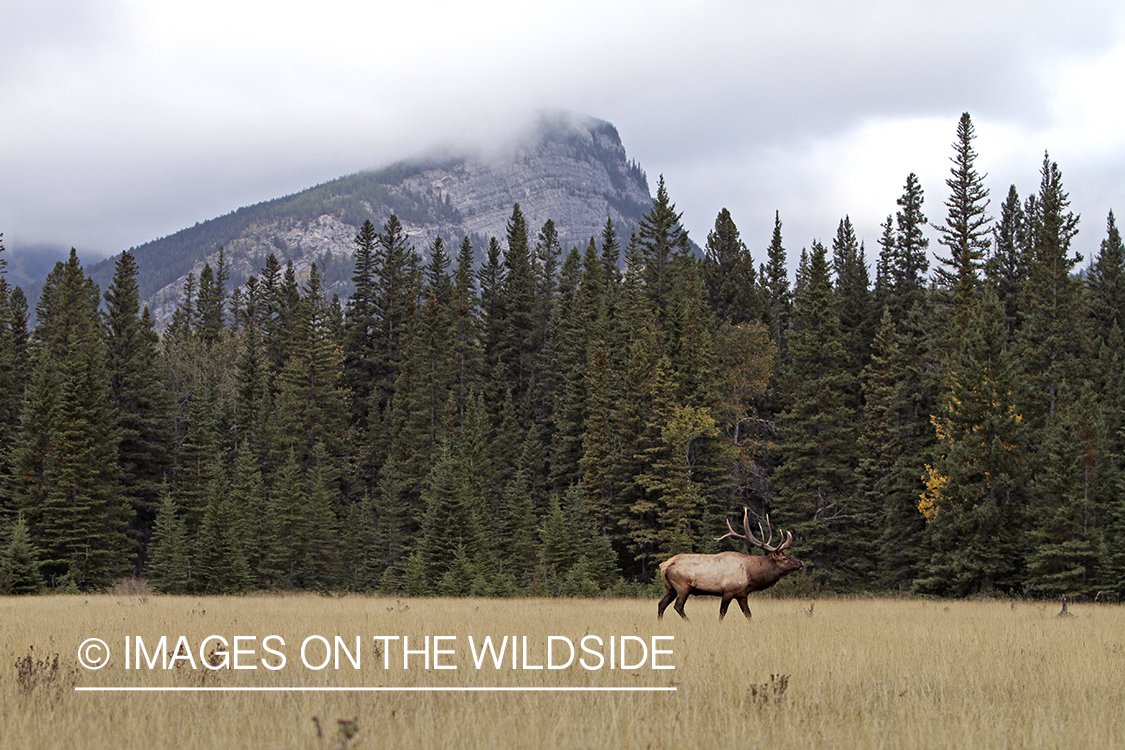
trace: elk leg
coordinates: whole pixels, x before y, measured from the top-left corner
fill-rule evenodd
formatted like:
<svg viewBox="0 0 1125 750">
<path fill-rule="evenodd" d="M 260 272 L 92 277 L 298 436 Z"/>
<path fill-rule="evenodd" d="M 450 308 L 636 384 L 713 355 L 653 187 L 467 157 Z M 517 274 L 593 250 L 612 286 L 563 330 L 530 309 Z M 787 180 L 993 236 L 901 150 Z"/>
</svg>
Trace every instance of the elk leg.
<svg viewBox="0 0 1125 750">
<path fill-rule="evenodd" d="M 685 591 L 678 594 L 674 606 L 675 611 L 685 620 L 689 620 L 684 611 L 684 604 L 690 593 L 690 591 Z"/>
<path fill-rule="evenodd" d="M 723 594 L 721 602 L 719 612 L 719 619 L 720 621 L 724 618 L 728 608 L 729 604 L 733 597 L 732 595 Z"/>
<path fill-rule="evenodd" d="M 669 588 L 664 597 L 660 601 L 658 605 L 658 620 L 662 619 L 664 612 L 667 607 L 676 597 L 676 593 L 674 589 Z"/>
<path fill-rule="evenodd" d="M 738 602 L 742 611 L 747 619 L 751 619 L 751 613 L 747 601 L 747 597 L 743 596 L 738 598 Z"/>
</svg>

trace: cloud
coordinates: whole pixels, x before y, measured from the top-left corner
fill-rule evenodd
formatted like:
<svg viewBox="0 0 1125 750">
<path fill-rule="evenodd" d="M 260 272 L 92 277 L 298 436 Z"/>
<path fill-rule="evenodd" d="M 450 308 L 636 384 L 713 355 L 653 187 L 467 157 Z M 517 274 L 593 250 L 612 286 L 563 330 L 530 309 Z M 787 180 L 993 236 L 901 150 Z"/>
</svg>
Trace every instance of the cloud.
<svg viewBox="0 0 1125 750">
<path fill-rule="evenodd" d="M 519 132 L 538 109 L 560 107 L 612 121 L 653 181 L 661 172 L 695 239 L 702 244 L 718 210 L 727 205 L 756 255 L 768 243 L 775 208 L 781 211 L 792 255 L 815 237 L 828 238 L 847 213 L 871 247 L 910 170 L 922 177 L 929 215 L 938 219 L 957 116 L 968 109 L 978 125 L 980 160 L 994 193 L 1002 196 L 1011 181 L 1033 191 L 1044 148 L 1059 160 L 1076 201 L 1081 193 L 1097 213 L 1122 198 L 1121 103 L 1113 94 L 1122 63 L 1122 12 L 1111 3 L 737 2 L 547 2 L 521 5 L 436 1 L 390 4 L 327 0 L 315 3 L 202 0 L 179 2 L 76 0 L 0 5 L 0 89 L 8 116 L 0 122 L 0 227 L 9 243 L 52 242 L 108 254 L 234 209 L 446 144 L 496 143 Z"/>
</svg>

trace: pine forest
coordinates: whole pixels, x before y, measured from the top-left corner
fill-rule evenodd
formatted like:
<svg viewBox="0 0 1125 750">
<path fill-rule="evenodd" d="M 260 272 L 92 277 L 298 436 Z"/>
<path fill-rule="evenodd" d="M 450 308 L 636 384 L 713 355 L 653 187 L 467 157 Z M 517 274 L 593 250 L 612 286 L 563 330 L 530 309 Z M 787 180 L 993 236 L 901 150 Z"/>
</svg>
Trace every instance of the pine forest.
<svg viewBox="0 0 1125 750">
<path fill-rule="evenodd" d="M 1111 212 L 1096 256 L 1084 261 L 1071 247 L 1079 227 L 1057 164 L 1045 154 L 1037 188 L 991 196 L 975 164 L 974 125 L 966 113 L 956 127 L 945 203 L 934 208 L 910 173 L 874 247 L 865 247 L 845 216 L 828 245 L 817 240 L 796 254 L 786 249 L 781 216 L 755 259 L 726 208 L 719 213 L 700 253 L 693 248 L 662 178 L 642 224 L 624 237 L 611 221 L 584 247 L 562 248 L 553 221 L 533 228 L 514 204 L 504 237 L 491 239 L 479 264 L 470 239 L 415 248 L 395 215 L 364 223 L 355 238 L 350 299 L 329 298 L 317 265 L 301 273 L 270 255 L 257 275 L 233 289 L 224 258 L 189 277 L 184 300 L 166 329 L 158 331 L 138 295 L 136 258 L 123 252 L 104 292 L 87 276 L 74 253 L 48 275 L 31 319 L 24 291 L 6 281 L 0 252 L 0 593 L 103 589 L 137 575 L 163 593 L 230 593 L 264 590 L 352 591 L 451 596 L 585 596 L 645 593 L 670 554 L 746 548 L 716 540 L 743 509 L 796 535 L 792 550 L 807 566 L 791 583 L 808 591 L 1122 599 L 1125 589 L 1125 251 Z"/>
</svg>

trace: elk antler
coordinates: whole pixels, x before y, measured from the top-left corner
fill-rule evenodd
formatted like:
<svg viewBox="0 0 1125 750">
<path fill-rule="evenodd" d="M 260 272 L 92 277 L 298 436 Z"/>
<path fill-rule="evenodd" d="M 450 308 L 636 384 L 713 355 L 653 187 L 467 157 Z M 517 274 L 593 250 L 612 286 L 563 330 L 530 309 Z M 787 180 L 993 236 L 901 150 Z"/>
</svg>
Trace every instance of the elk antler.
<svg viewBox="0 0 1125 750">
<path fill-rule="evenodd" d="M 768 513 L 766 517 L 766 526 L 763 530 L 762 523 L 758 522 L 760 536 L 766 538 L 766 542 L 754 536 L 750 529 L 748 518 L 749 510 L 748 506 L 744 506 L 744 512 L 743 525 L 745 533 L 739 533 L 734 530 L 728 517 L 727 522 L 729 533 L 715 539 L 718 541 L 731 536 L 742 539 L 768 552 L 779 552 L 789 547 L 793 541 L 793 536 L 791 532 L 783 532 L 784 540 L 777 546 L 771 546 L 773 532 L 769 520 Z M 766 531 L 768 529 L 768 539 Z"/>
</svg>

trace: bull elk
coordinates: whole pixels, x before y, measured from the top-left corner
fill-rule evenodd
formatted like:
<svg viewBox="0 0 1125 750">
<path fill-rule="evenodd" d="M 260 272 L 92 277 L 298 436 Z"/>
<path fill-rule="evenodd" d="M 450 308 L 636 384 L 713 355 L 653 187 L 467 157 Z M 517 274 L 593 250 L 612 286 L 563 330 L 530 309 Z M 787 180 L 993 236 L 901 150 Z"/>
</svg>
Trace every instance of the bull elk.
<svg viewBox="0 0 1125 750">
<path fill-rule="evenodd" d="M 747 620 L 752 616 L 747 603 L 747 594 L 768 588 L 788 574 L 803 567 L 801 561 L 784 552 L 793 542 L 792 533 L 785 533 L 781 542 L 772 546 L 773 532 L 767 515 L 768 538 L 759 521 L 758 528 L 761 539 L 751 533 L 747 507 L 743 519 L 744 534 L 736 532 L 728 519 L 729 533 L 717 538 L 716 541 L 731 537 L 740 538 L 765 551 L 766 555 L 752 555 L 729 551 L 716 554 L 677 554 L 660 565 L 660 574 L 668 590 L 658 605 L 658 619 L 662 618 L 666 607 L 675 599 L 674 609 L 685 620 L 684 604 L 690 594 L 701 594 L 721 596 L 719 619 L 723 620 L 731 599 L 737 600 Z"/>
</svg>

